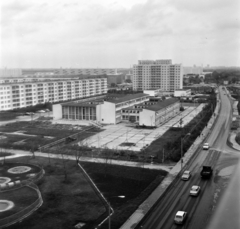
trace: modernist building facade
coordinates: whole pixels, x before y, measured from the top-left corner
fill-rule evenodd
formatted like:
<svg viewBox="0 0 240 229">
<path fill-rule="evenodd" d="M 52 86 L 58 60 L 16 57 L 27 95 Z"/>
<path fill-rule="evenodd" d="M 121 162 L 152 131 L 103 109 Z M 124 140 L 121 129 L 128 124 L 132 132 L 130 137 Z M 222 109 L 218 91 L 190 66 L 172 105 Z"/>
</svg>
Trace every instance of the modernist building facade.
<svg viewBox="0 0 240 229">
<path fill-rule="evenodd" d="M 163 90 L 164 91 L 172 91 L 172 92 L 177 89 L 182 89 L 183 83 L 183 78 L 182 65 L 180 64 L 172 64 L 172 60 L 139 60 L 137 65 L 133 65 L 133 77 L 132 75 L 133 83 L 133 90 L 159 89 L 159 88 Z"/>
<path fill-rule="evenodd" d="M 136 105 L 144 102 L 149 100 L 149 96 L 142 93 L 130 95 L 124 96 L 101 96 L 89 98 L 82 100 L 53 105 L 53 119 L 60 119 L 85 120 L 88 121 L 95 121 L 102 124 L 116 124 L 122 121 L 122 110 L 128 107 Z"/>
<path fill-rule="evenodd" d="M 165 122 L 171 118 L 177 115 L 180 111 L 180 104 L 179 100 L 174 98 L 169 98 L 171 99 L 167 99 L 161 102 L 148 107 L 143 109 L 140 113 L 139 124 L 141 126 L 158 126 Z"/>
<path fill-rule="evenodd" d="M 105 95 L 82 99 L 78 101 L 62 103 L 53 105 L 53 119 L 56 120 L 60 119 L 81 120 L 98 123 L 105 124 L 116 124 L 122 122 L 131 121 L 129 122 L 139 123 L 139 125 L 152 126 L 157 126 L 179 113 L 180 108 L 180 104 L 178 100 L 173 98 L 166 100 L 162 101 L 158 100 L 152 100 L 150 96 L 146 94 L 142 93 L 137 94 L 122 96 L 123 97 Z"/>
<path fill-rule="evenodd" d="M 40 103 L 51 102 L 55 102 L 87 97 L 91 96 L 104 94 L 107 93 L 107 77 L 94 77 L 96 76 L 83 77 L 79 76 L 78 78 L 69 79 L 54 79 L 52 80 L 42 79 L 42 81 L 21 82 L 1 83 L 0 86 L 0 111 L 4 110 L 8 110 L 18 108 L 35 105 Z"/>
<path fill-rule="evenodd" d="M 191 89 L 181 89 L 174 91 L 174 97 L 187 97 L 191 96 Z"/>
</svg>

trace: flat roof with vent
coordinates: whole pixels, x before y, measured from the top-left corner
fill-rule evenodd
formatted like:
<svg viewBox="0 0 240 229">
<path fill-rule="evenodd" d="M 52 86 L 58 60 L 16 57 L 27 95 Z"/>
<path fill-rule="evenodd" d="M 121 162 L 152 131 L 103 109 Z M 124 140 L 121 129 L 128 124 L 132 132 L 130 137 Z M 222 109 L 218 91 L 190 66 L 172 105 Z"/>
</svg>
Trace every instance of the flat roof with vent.
<svg viewBox="0 0 240 229">
<path fill-rule="evenodd" d="M 147 94 L 142 93 L 138 93 L 136 94 L 132 94 L 124 96 L 117 97 L 113 98 L 115 97 L 108 98 L 107 96 L 106 100 L 107 102 L 116 103 L 126 102 L 127 101 L 140 98 L 148 96 L 147 97 L 149 97 L 149 95 Z"/>
<path fill-rule="evenodd" d="M 149 110 L 156 111 L 158 111 L 166 107 L 179 101 L 178 99 L 174 98 L 169 98 L 171 99 L 167 99 L 163 101 L 158 103 L 151 106 L 149 106 L 143 109 Z"/>
</svg>

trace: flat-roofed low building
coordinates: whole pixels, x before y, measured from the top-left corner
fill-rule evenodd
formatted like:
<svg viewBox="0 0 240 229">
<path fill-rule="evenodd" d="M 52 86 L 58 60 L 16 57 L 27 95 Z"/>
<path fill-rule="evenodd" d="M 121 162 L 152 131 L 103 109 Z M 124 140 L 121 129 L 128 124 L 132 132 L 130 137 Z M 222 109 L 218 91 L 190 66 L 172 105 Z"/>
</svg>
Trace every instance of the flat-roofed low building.
<svg viewBox="0 0 240 229">
<path fill-rule="evenodd" d="M 143 91 L 144 93 L 149 95 L 152 96 L 162 96 L 163 94 L 163 90 L 159 88 L 160 89 L 146 89 Z"/>
<path fill-rule="evenodd" d="M 136 93 L 138 94 L 133 94 L 121 97 L 117 97 L 108 99 L 108 97 L 104 103 L 101 107 L 101 123 L 110 124 L 116 124 L 122 121 L 122 110 L 141 103 L 145 102 L 149 100 L 149 95 L 142 93 Z"/>
<path fill-rule="evenodd" d="M 160 125 L 168 120 L 173 117 L 177 115 L 180 111 L 180 103 L 178 99 L 174 98 L 170 98 L 158 103 L 148 107 L 144 108 L 139 114 L 139 125 L 142 126 L 155 127 Z"/>
<path fill-rule="evenodd" d="M 149 100 L 149 95 L 142 93 L 136 93 L 138 94 L 122 95 L 116 95 L 118 94 L 100 96 L 89 98 L 82 99 L 77 101 L 53 105 L 53 119 L 57 120 L 58 119 L 83 120 L 91 122 L 92 121 L 97 122 L 103 124 L 116 124 L 122 121 L 122 110 L 129 107 L 145 102 Z"/>
<path fill-rule="evenodd" d="M 186 97 L 191 96 L 191 89 L 177 89 L 179 90 L 175 90 L 174 93 L 174 97 Z"/>
</svg>

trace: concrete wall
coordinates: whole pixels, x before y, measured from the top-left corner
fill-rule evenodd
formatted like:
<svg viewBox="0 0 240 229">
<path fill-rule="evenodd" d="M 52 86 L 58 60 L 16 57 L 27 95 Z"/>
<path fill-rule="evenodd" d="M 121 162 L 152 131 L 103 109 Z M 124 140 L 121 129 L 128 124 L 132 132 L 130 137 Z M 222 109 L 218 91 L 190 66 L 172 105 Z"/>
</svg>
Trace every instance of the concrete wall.
<svg viewBox="0 0 240 229">
<path fill-rule="evenodd" d="M 156 93 L 155 92 L 157 91 L 153 90 L 144 90 L 143 93 L 146 94 L 150 95 L 151 96 L 155 96 Z"/>
<path fill-rule="evenodd" d="M 54 104 L 52 108 L 53 110 L 53 120 L 57 120 L 62 118 L 62 108 L 61 104 L 55 104 L 55 106 Z"/>
<path fill-rule="evenodd" d="M 104 124 L 116 124 L 116 111 L 115 104 L 113 103 L 109 103 L 111 102 L 104 101 L 104 103 L 100 105 L 102 107 L 100 108 L 99 109 L 101 113 L 101 118 L 100 122 Z"/>
<path fill-rule="evenodd" d="M 187 89 L 189 90 L 175 90 L 174 93 L 174 97 L 188 96 L 191 95 L 191 89 Z"/>
<path fill-rule="evenodd" d="M 155 111 L 154 111 L 143 109 L 139 114 L 139 125 L 151 126 L 155 126 Z"/>
<path fill-rule="evenodd" d="M 100 122 L 100 124 L 102 119 L 101 116 L 101 111 L 102 107 L 101 104 L 100 104 L 96 106 L 96 118 L 97 122 Z"/>
</svg>

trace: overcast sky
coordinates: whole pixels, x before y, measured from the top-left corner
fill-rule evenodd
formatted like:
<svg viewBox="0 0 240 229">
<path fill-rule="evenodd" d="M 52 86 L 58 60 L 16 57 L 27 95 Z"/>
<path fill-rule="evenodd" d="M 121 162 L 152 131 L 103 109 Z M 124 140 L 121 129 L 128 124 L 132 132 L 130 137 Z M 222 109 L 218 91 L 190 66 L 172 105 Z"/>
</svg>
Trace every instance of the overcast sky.
<svg viewBox="0 0 240 229">
<path fill-rule="evenodd" d="M 240 66 L 240 0 L 203 0 L 199 1 L 189 0 L 1 0 L 1 18 L 0 67 L 15 68 L 96 68 L 111 68 L 130 67 L 140 59 L 172 59 L 174 63 L 181 63 L 185 66 L 200 65 L 206 65 L 217 66 L 221 65 L 230 66 Z"/>
</svg>

